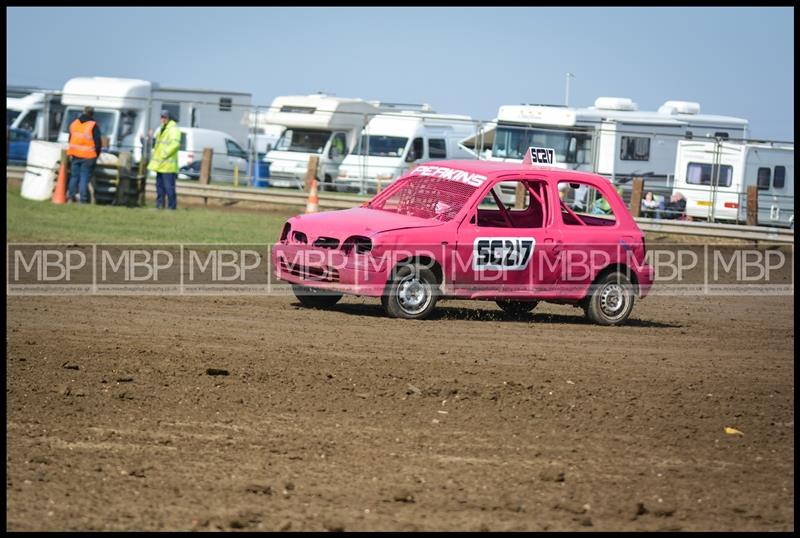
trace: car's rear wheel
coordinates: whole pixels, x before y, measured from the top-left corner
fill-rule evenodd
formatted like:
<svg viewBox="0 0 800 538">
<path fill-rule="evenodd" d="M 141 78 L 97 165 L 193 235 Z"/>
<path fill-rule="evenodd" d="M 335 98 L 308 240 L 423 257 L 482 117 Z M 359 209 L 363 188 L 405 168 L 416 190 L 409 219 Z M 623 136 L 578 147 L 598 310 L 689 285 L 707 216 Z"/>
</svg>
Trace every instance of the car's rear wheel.
<svg viewBox="0 0 800 538">
<path fill-rule="evenodd" d="M 438 282 L 434 274 L 428 269 L 415 264 L 400 265 L 395 271 L 392 279 L 382 297 L 382 304 L 387 314 L 391 317 L 410 319 L 422 319 L 428 316 L 434 308 L 439 296 Z"/>
<path fill-rule="evenodd" d="M 521 316 L 532 311 L 537 305 L 539 301 L 525 301 L 505 299 L 496 300 L 496 304 L 506 313 L 516 317 Z"/>
<path fill-rule="evenodd" d="M 309 308 L 328 308 L 333 306 L 341 299 L 343 295 L 339 293 L 293 284 L 292 287 L 294 294 L 302 306 Z"/>
<path fill-rule="evenodd" d="M 622 273 L 615 271 L 604 275 L 592 284 L 586 305 L 586 315 L 592 322 L 602 325 L 618 325 L 624 323 L 628 318 L 633 308 L 635 295 L 634 289 L 629 279 Z"/>
</svg>

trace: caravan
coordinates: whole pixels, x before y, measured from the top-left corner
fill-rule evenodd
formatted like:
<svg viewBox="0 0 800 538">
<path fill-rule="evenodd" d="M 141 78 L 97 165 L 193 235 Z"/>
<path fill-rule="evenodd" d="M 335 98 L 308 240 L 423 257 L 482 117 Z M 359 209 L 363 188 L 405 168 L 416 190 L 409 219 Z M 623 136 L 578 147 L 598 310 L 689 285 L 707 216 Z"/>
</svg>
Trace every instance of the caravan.
<svg viewBox="0 0 800 538">
<path fill-rule="evenodd" d="M 302 96 L 281 96 L 274 99 L 265 117 L 267 124 L 285 126 L 283 133 L 272 150 L 267 153 L 264 159 L 269 163 L 271 186 L 303 188 L 310 157 L 317 155 L 319 160 L 316 177 L 324 183 L 330 183 L 338 174 L 339 165 L 353 146 L 358 133 L 365 123 L 365 118 L 378 112 L 378 105 L 361 99 L 342 98 L 321 94 Z"/>
<path fill-rule="evenodd" d="M 683 194 L 686 200 L 686 215 L 692 218 L 713 221 L 745 222 L 747 214 L 747 187 L 754 185 L 758 187 L 758 225 L 793 227 L 794 213 L 793 178 L 794 146 L 787 144 L 747 143 L 709 140 L 705 141 L 681 140 L 678 144 L 675 168 L 676 172 L 674 191 Z"/>
<path fill-rule="evenodd" d="M 500 106 L 496 119 L 476 134 L 462 141 L 463 146 L 475 153 L 490 160 L 521 162 L 528 146 L 554 147 L 559 166 L 570 169 L 595 172 L 617 183 L 625 182 L 633 177 L 646 175 L 649 186 L 660 185 L 669 191 L 675 172 L 674 166 L 678 140 L 687 137 L 701 138 L 712 136 L 733 139 L 745 137 L 748 121 L 740 118 L 712 115 L 701 115 L 699 103 L 680 101 L 667 101 L 656 111 L 639 111 L 637 104 L 628 98 L 599 97 L 593 107 L 578 108 L 555 105 L 530 105 Z"/>
<path fill-rule="evenodd" d="M 173 88 L 161 88 L 157 83 L 136 79 L 101 77 L 79 77 L 68 80 L 62 91 L 62 102 L 66 107 L 58 140 L 67 143 L 69 136 L 69 124 L 82 113 L 84 106 L 95 107 L 95 120 L 99 123 L 105 146 L 111 151 L 132 151 L 134 161 L 138 162 L 142 156 L 143 143 L 149 131 L 154 130 L 159 126 L 159 114 L 161 109 L 169 110 L 179 126 L 208 128 L 230 133 L 240 145 L 247 145 L 247 125 L 243 120 L 251 105 L 251 94 L 245 93 Z"/>
<path fill-rule="evenodd" d="M 337 189 L 358 190 L 362 192 L 379 190 L 404 174 L 412 167 L 430 160 L 447 159 L 474 159 L 474 154 L 461 146 L 459 142 L 476 131 L 476 123 L 471 117 L 463 115 L 435 114 L 419 111 L 406 110 L 394 113 L 378 115 L 372 118 L 362 132 L 354 149 L 342 162 L 335 184 Z"/>
</svg>

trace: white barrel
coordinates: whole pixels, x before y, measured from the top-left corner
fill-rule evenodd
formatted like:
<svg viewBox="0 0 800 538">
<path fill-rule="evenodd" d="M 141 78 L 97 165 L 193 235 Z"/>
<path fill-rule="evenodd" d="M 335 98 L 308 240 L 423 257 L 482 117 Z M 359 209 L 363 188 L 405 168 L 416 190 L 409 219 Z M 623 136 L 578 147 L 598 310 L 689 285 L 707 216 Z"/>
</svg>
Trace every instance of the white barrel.
<svg viewBox="0 0 800 538">
<path fill-rule="evenodd" d="M 61 152 L 65 145 L 61 143 L 38 140 L 31 140 L 29 147 L 26 168 L 21 188 L 21 197 L 32 200 L 43 201 L 51 199 L 57 176 Z"/>
</svg>

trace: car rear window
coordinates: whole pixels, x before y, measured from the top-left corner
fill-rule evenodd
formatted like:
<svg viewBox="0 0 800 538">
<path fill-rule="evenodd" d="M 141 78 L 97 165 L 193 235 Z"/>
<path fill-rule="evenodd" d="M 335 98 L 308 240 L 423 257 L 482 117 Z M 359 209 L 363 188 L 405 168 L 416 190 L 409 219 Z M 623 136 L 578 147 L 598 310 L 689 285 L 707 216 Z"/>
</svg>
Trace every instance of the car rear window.
<svg viewBox="0 0 800 538">
<path fill-rule="evenodd" d="M 390 191 L 380 194 L 371 201 L 368 207 L 375 209 L 392 212 L 404 215 L 444 221 L 448 221 L 455 217 L 464 205 L 474 193 L 477 187 L 457 181 L 435 177 L 419 175 L 399 180 Z"/>
</svg>

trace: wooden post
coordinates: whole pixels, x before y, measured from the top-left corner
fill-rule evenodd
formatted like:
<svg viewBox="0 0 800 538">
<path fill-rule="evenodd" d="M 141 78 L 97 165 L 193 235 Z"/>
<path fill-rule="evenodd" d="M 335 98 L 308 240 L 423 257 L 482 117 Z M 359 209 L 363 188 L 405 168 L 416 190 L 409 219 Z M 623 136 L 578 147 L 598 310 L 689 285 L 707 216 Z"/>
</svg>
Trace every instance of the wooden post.
<svg viewBox="0 0 800 538">
<path fill-rule="evenodd" d="M 644 181 L 643 177 L 637 177 L 633 179 L 632 186 L 630 206 L 630 212 L 633 217 L 639 217 L 641 210 L 641 204 Z"/>
<path fill-rule="evenodd" d="M 128 192 L 130 189 L 130 184 L 131 152 L 121 152 L 118 157 L 116 171 L 117 189 L 115 199 L 114 201 L 115 205 L 125 204 Z"/>
<path fill-rule="evenodd" d="M 204 185 L 208 185 L 210 182 L 210 173 L 212 168 L 213 154 L 213 148 L 204 148 L 203 151 L 199 181 L 200 184 Z M 204 204 L 207 204 L 208 197 L 204 197 Z"/>
<path fill-rule="evenodd" d="M 527 192 L 525 185 L 521 182 L 517 182 L 515 193 L 515 203 L 514 208 L 518 210 L 523 210 L 524 208 L 525 193 Z"/>
<path fill-rule="evenodd" d="M 749 185 L 747 191 L 747 205 L 746 224 L 754 226 L 757 225 L 758 217 L 758 189 L 757 185 Z"/>
<path fill-rule="evenodd" d="M 234 186 L 238 187 L 239 185 L 239 173 L 238 164 L 234 166 L 234 170 L 233 175 Z"/>
<path fill-rule="evenodd" d="M 316 178 L 316 173 L 319 162 L 319 157 L 315 155 L 309 156 L 307 171 L 305 177 L 305 183 L 304 185 L 305 191 L 310 191 L 311 181 Z"/>
<path fill-rule="evenodd" d="M 138 174 L 137 178 L 138 182 L 138 203 L 141 207 L 145 205 L 146 193 L 146 182 L 148 170 L 147 169 L 147 161 L 143 155 L 139 163 Z"/>
</svg>

